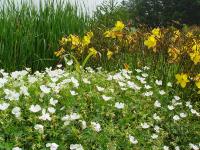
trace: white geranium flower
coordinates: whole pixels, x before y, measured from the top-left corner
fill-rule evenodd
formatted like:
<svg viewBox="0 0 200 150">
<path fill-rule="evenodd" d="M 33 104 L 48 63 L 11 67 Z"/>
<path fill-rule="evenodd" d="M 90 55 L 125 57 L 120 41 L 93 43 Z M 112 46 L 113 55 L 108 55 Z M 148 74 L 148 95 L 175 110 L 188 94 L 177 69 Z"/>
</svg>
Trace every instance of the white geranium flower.
<svg viewBox="0 0 200 150">
<path fill-rule="evenodd" d="M 156 134 L 152 134 L 151 137 L 153 139 L 157 139 L 158 137 L 158 135 Z"/>
<path fill-rule="evenodd" d="M 161 95 L 163 95 L 167 93 L 163 90 L 160 90 L 159 93 Z"/>
<path fill-rule="evenodd" d="M 20 86 L 20 94 L 22 94 L 26 96 L 29 96 L 30 95 L 28 91 L 28 88 L 26 86 L 22 86 L 21 88 Z"/>
<path fill-rule="evenodd" d="M 50 90 L 52 90 L 45 85 L 41 85 L 40 88 L 41 91 L 46 94 L 50 93 Z"/>
<path fill-rule="evenodd" d="M 143 77 L 145 78 L 149 76 L 148 75 L 147 73 L 143 73 L 142 76 Z"/>
<path fill-rule="evenodd" d="M 31 107 L 29 109 L 31 112 L 36 113 L 40 111 L 41 111 L 41 109 L 40 105 L 36 104 L 38 105 L 31 105 Z"/>
<path fill-rule="evenodd" d="M 58 100 L 54 100 L 52 97 L 50 100 L 50 104 L 54 106 L 56 106 L 56 105 L 58 102 Z"/>
<path fill-rule="evenodd" d="M 3 111 L 7 109 L 10 105 L 9 103 L 3 103 L 1 104 L 0 105 L 0 110 Z"/>
<path fill-rule="evenodd" d="M 1 88 L 6 84 L 8 80 L 5 78 L 0 78 L 0 88 Z"/>
<path fill-rule="evenodd" d="M 81 126 L 83 130 L 87 128 L 87 124 L 86 121 L 82 120 L 80 120 L 81 124 Z"/>
<path fill-rule="evenodd" d="M 161 118 L 155 113 L 154 112 L 153 119 L 156 120 L 161 120 Z"/>
<path fill-rule="evenodd" d="M 47 143 L 46 146 L 47 147 L 51 148 L 49 149 L 52 150 L 57 150 L 59 146 L 60 145 L 58 145 L 55 143 Z"/>
<path fill-rule="evenodd" d="M 42 111 L 42 116 L 39 117 L 40 121 L 41 120 L 47 121 L 45 120 L 51 121 L 51 118 L 49 113 L 46 113 L 46 110 L 44 108 Z"/>
<path fill-rule="evenodd" d="M 83 82 L 86 84 L 91 84 L 91 83 L 87 78 L 83 78 Z"/>
<path fill-rule="evenodd" d="M 160 86 L 162 85 L 162 81 L 160 80 L 156 80 L 155 83 Z"/>
<path fill-rule="evenodd" d="M 78 80 L 73 77 L 71 77 L 71 81 L 73 84 L 76 89 L 79 85 L 79 84 Z"/>
<path fill-rule="evenodd" d="M 174 98 L 176 101 L 180 100 L 180 97 L 178 96 L 174 96 Z"/>
<path fill-rule="evenodd" d="M 96 86 L 97 90 L 100 92 L 104 91 L 105 89 L 105 88 L 98 86 Z"/>
<path fill-rule="evenodd" d="M 116 108 L 119 109 L 123 109 L 124 107 L 124 103 L 116 102 L 115 105 Z"/>
<path fill-rule="evenodd" d="M 73 64 L 73 60 L 72 59 L 68 61 L 67 60 L 67 65 L 70 66 Z"/>
<path fill-rule="evenodd" d="M 180 113 L 180 117 L 183 118 L 187 117 L 187 114 L 185 113 Z"/>
<path fill-rule="evenodd" d="M 155 107 L 160 108 L 161 106 L 161 104 L 157 99 L 154 104 Z"/>
<path fill-rule="evenodd" d="M 103 100 L 108 101 L 112 99 L 113 98 L 108 96 L 102 95 Z"/>
<path fill-rule="evenodd" d="M 189 142 L 189 147 L 194 150 L 199 150 L 199 149 L 198 145 L 197 145 L 190 143 Z"/>
<path fill-rule="evenodd" d="M 70 150 L 84 150 L 81 144 L 71 144 L 70 146 Z"/>
<path fill-rule="evenodd" d="M 21 113 L 21 108 L 19 107 L 14 107 L 12 110 L 12 114 L 15 115 L 16 118 L 20 117 Z"/>
<path fill-rule="evenodd" d="M 72 113 L 71 115 L 70 113 L 70 119 L 72 120 L 76 120 L 80 118 L 80 115 L 76 113 Z"/>
<path fill-rule="evenodd" d="M 74 91 L 74 90 L 70 90 L 71 95 L 74 96 L 79 94 Z"/>
<path fill-rule="evenodd" d="M 146 123 L 141 123 L 141 127 L 144 129 L 147 129 L 151 126 Z"/>
<path fill-rule="evenodd" d="M 168 87 L 172 87 L 172 83 L 170 82 L 168 82 L 167 85 Z"/>
<path fill-rule="evenodd" d="M 32 84 L 36 82 L 38 79 L 37 78 L 33 76 L 29 76 L 28 78 L 28 82 Z"/>
<path fill-rule="evenodd" d="M 133 136 L 129 135 L 129 141 L 133 144 L 137 144 L 138 142 L 138 140 Z"/>
<path fill-rule="evenodd" d="M 119 81 L 118 83 L 120 87 L 125 87 L 126 85 L 126 83 Z"/>
<path fill-rule="evenodd" d="M 164 146 L 163 149 L 164 150 L 169 150 L 169 147 L 168 146 Z"/>
<path fill-rule="evenodd" d="M 176 121 L 180 120 L 181 119 L 178 115 L 174 115 L 176 116 L 173 116 L 173 120 Z"/>
<path fill-rule="evenodd" d="M 155 132 L 159 133 L 160 131 L 160 127 L 156 125 L 154 127 Z"/>
<path fill-rule="evenodd" d="M 175 150 L 180 150 L 180 148 L 181 147 L 177 146 L 176 145 Z"/>
<path fill-rule="evenodd" d="M 129 81 L 127 82 L 128 86 L 129 87 L 135 90 L 136 90 L 136 91 L 141 89 L 141 87 L 140 87 L 136 84 L 133 82 Z"/>
<path fill-rule="evenodd" d="M 145 70 L 149 70 L 151 68 L 147 66 L 146 66 L 142 68 Z"/>
<path fill-rule="evenodd" d="M 169 110 L 173 110 L 174 108 L 174 106 L 173 105 L 169 105 L 167 106 Z"/>
<path fill-rule="evenodd" d="M 153 92 L 151 91 L 147 92 L 146 93 L 145 91 L 144 96 L 148 97 L 153 95 Z"/>
<path fill-rule="evenodd" d="M 48 107 L 48 111 L 49 113 L 54 114 L 56 111 L 57 110 L 53 107 Z"/>
<path fill-rule="evenodd" d="M 135 70 L 137 73 L 141 73 L 143 71 L 139 69 L 135 69 Z"/>
<path fill-rule="evenodd" d="M 17 147 L 13 147 L 15 148 L 12 148 L 12 150 L 22 150 L 22 148 Z"/>
<path fill-rule="evenodd" d="M 4 89 L 4 93 L 6 94 L 5 97 L 5 99 L 12 100 L 10 101 L 14 100 L 18 101 L 19 100 L 20 94 L 14 91 L 12 91 L 8 89 Z"/>
<path fill-rule="evenodd" d="M 95 122 L 91 122 L 91 125 L 93 129 L 97 132 L 99 132 L 103 129 L 101 129 L 101 125 L 100 124 Z"/>
<path fill-rule="evenodd" d="M 145 89 L 148 89 L 146 90 L 153 88 L 149 85 L 145 85 Z"/>
<path fill-rule="evenodd" d="M 34 129 L 38 131 L 39 133 L 43 133 L 44 131 L 44 126 L 40 124 L 36 124 L 34 127 Z"/>
</svg>

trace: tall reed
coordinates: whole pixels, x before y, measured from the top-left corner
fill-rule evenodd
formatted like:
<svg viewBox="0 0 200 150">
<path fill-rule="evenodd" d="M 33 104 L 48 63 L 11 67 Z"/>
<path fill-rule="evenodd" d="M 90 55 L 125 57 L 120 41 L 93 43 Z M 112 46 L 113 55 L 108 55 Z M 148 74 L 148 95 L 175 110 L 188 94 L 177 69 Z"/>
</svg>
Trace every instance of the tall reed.
<svg viewBox="0 0 200 150">
<path fill-rule="evenodd" d="M 89 19 L 88 15 L 82 12 L 82 10 L 78 9 L 77 5 L 73 5 L 68 2 L 60 0 L 53 0 L 45 1 L 43 5 L 41 0 L 39 5 L 37 8 L 32 2 L 28 3 L 23 2 L 19 5 L 10 0 L 6 0 L 4 4 L 0 7 L 0 68 L 4 68 L 8 71 L 12 71 L 18 69 L 22 69 L 25 67 L 30 67 L 34 70 L 40 70 L 46 67 L 51 66 L 56 63 L 56 59 L 53 53 L 58 46 L 58 39 L 64 35 L 72 33 L 82 35 L 87 28 L 88 27 Z"/>
</svg>

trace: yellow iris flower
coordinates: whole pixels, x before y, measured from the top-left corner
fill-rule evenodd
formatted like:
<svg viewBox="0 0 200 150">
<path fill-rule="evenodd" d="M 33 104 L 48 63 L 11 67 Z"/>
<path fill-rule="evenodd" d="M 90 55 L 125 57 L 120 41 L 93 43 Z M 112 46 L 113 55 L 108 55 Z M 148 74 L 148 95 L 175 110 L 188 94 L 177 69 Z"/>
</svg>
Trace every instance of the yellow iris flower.
<svg viewBox="0 0 200 150">
<path fill-rule="evenodd" d="M 115 31 L 122 31 L 125 27 L 124 23 L 121 21 L 117 21 L 114 28 L 112 29 Z"/>
<path fill-rule="evenodd" d="M 155 28 L 152 30 L 152 34 L 157 37 L 160 38 L 161 37 L 160 28 Z"/>
<path fill-rule="evenodd" d="M 93 47 L 91 48 L 89 48 L 89 52 L 95 56 L 97 55 L 97 52 L 95 48 Z"/>
<path fill-rule="evenodd" d="M 108 50 L 107 55 L 108 60 L 110 60 L 111 56 L 112 58 L 113 52 L 109 50 Z"/>
<path fill-rule="evenodd" d="M 153 35 L 152 35 L 150 36 L 149 36 L 147 40 L 144 41 L 144 45 L 145 45 L 149 48 L 147 49 L 154 48 L 156 46 L 157 42 L 157 41 Z"/>
<path fill-rule="evenodd" d="M 188 75 L 183 73 L 179 74 L 175 74 L 177 75 L 175 76 L 177 80 L 177 84 L 180 84 L 182 88 L 185 88 L 187 83 L 189 82 L 188 77 Z"/>
</svg>

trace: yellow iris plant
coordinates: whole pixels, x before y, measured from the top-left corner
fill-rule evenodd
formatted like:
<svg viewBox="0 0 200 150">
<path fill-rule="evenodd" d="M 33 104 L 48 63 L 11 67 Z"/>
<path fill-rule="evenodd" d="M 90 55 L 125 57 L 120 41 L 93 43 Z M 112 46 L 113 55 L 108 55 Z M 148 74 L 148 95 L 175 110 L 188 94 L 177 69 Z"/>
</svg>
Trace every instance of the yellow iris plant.
<svg viewBox="0 0 200 150">
<path fill-rule="evenodd" d="M 92 48 L 89 48 L 89 53 L 90 53 L 95 56 L 97 55 L 97 51 L 94 47 L 90 47 Z"/>
<path fill-rule="evenodd" d="M 155 28 L 152 30 L 152 34 L 158 38 L 162 37 L 161 36 L 160 28 Z"/>
<path fill-rule="evenodd" d="M 196 44 L 192 47 L 193 52 L 189 53 L 191 59 L 194 63 L 196 65 L 198 63 L 200 63 L 200 45 Z"/>
<path fill-rule="evenodd" d="M 125 27 L 124 23 L 121 21 L 117 21 L 114 28 L 112 29 L 115 31 L 122 31 Z"/>
<path fill-rule="evenodd" d="M 188 75 L 183 73 L 179 74 L 175 74 L 177 75 L 175 76 L 177 80 L 177 84 L 180 84 L 182 88 L 185 88 L 188 82 L 189 82 L 188 77 Z"/>
</svg>

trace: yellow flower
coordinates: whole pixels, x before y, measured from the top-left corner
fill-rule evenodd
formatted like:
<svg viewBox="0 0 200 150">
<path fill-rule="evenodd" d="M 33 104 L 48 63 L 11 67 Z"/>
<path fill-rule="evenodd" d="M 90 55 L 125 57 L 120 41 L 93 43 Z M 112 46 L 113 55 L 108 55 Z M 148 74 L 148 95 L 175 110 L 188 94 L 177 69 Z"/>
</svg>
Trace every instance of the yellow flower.
<svg viewBox="0 0 200 150">
<path fill-rule="evenodd" d="M 54 52 L 54 55 L 57 57 L 61 56 L 65 51 L 66 50 L 62 47 L 59 51 Z"/>
<path fill-rule="evenodd" d="M 122 31 L 125 27 L 124 23 L 120 21 L 117 21 L 114 28 L 112 29 L 115 31 Z"/>
<path fill-rule="evenodd" d="M 85 36 L 84 35 L 82 43 L 84 47 L 85 46 L 89 45 L 91 41 L 90 42 L 91 38 L 87 36 Z"/>
<path fill-rule="evenodd" d="M 108 50 L 107 55 L 108 60 L 112 57 L 113 53 L 112 51 Z"/>
<path fill-rule="evenodd" d="M 78 36 L 74 35 L 70 35 L 72 45 L 72 49 L 76 48 L 80 43 L 80 40 Z"/>
<path fill-rule="evenodd" d="M 67 42 L 70 42 L 70 39 L 65 37 L 63 37 L 60 41 L 61 46 L 62 45 L 67 44 Z"/>
<path fill-rule="evenodd" d="M 157 42 L 157 41 L 153 35 L 152 35 L 150 36 L 149 36 L 147 40 L 144 41 L 144 45 L 145 45 L 149 48 L 147 49 L 154 48 L 156 46 Z"/>
<path fill-rule="evenodd" d="M 189 53 L 191 59 L 194 63 L 195 65 L 200 62 L 200 45 L 195 44 L 192 48 L 193 52 Z"/>
<path fill-rule="evenodd" d="M 97 52 L 95 48 L 93 47 L 88 49 L 90 50 L 89 51 L 92 55 L 96 56 L 97 54 Z"/>
<path fill-rule="evenodd" d="M 200 74 L 198 74 L 195 78 L 195 83 L 198 89 L 199 88 L 200 90 Z"/>
<path fill-rule="evenodd" d="M 129 70 L 129 66 L 126 62 L 124 65 L 125 70 Z"/>
<path fill-rule="evenodd" d="M 179 74 L 175 74 L 177 75 L 175 76 L 177 80 L 177 84 L 180 84 L 182 88 L 185 88 L 187 83 L 189 82 L 188 77 L 188 75 L 183 73 Z"/>
<path fill-rule="evenodd" d="M 104 31 L 104 36 L 107 37 L 116 38 L 116 36 L 114 32 L 115 31 L 106 31 L 105 33 Z"/>
<path fill-rule="evenodd" d="M 161 37 L 160 28 L 155 28 L 152 30 L 152 34 L 157 37 L 160 38 Z"/>
</svg>

